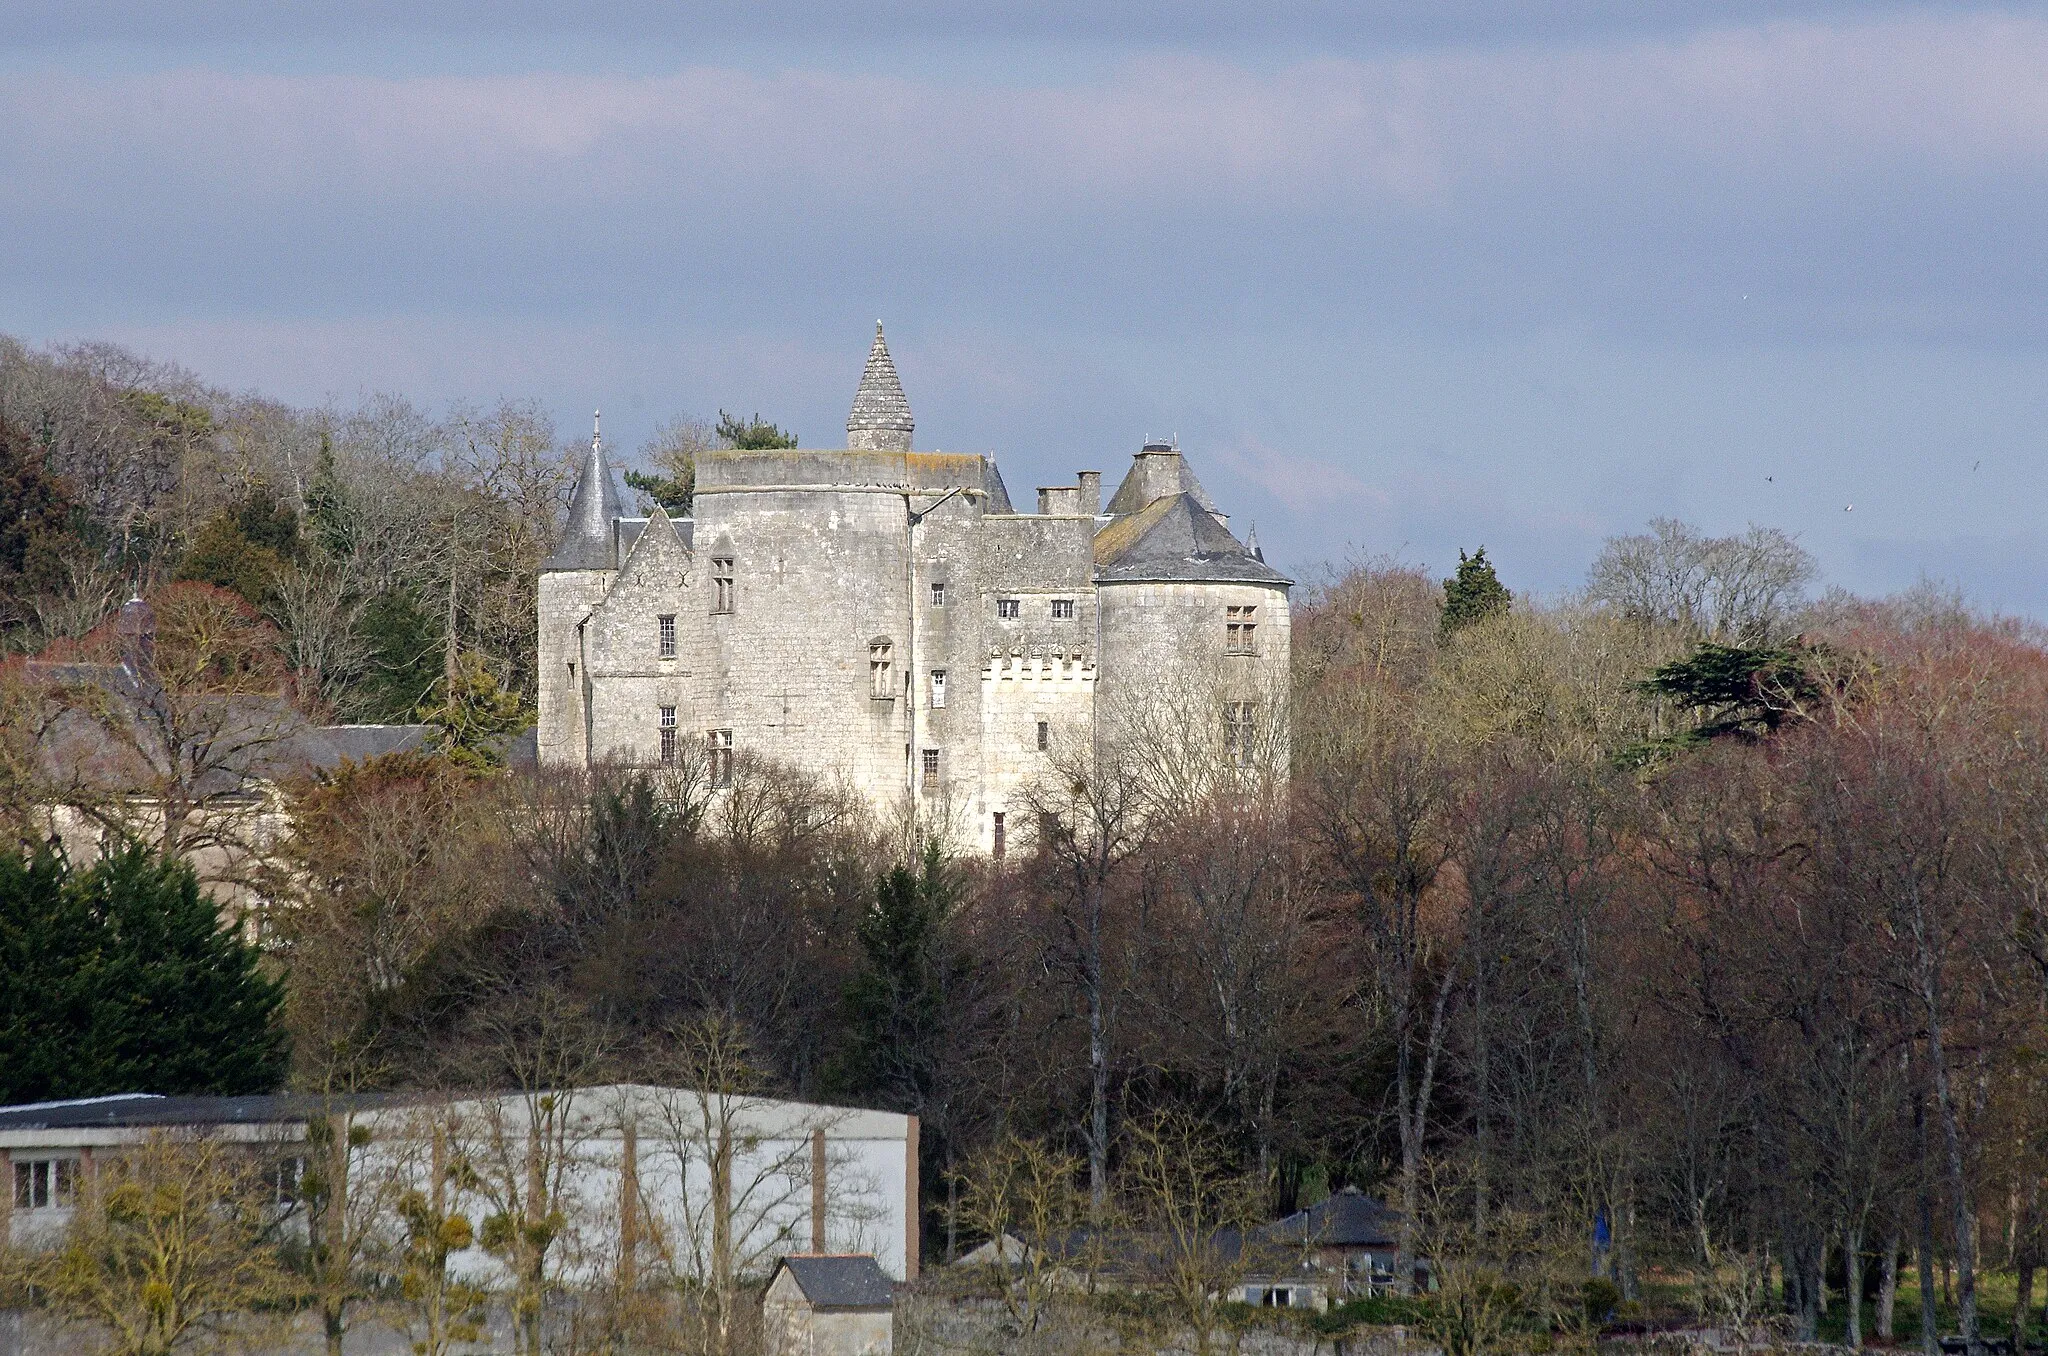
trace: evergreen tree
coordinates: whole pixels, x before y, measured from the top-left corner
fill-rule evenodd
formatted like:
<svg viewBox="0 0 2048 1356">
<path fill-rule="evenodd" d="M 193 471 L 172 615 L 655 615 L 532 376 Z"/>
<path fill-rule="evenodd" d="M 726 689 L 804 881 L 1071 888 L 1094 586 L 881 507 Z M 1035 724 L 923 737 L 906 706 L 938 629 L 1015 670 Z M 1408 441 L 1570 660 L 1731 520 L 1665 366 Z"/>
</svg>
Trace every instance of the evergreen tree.
<svg viewBox="0 0 2048 1356">
<path fill-rule="evenodd" d="M 1500 582 L 1481 545 L 1469 558 L 1461 549 L 1459 568 L 1454 576 L 1443 581 L 1444 598 L 1440 616 L 1440 638 L 1447 639 L 1461 629 L 1507 611 L 1513 596 Z"/>
<path fill-rule="evenodd" d="M 720 409 L 716 432 L 717 437 L 735 450 L 770 450 L 793 449 L 799 443 L 794 432 L 785 432 L 773 423 L 764 422 L 757 413 L 749 420 L 743 421 Z"/>
<path fill-rule="evenodd" d="M 690 512 L 694 490 L 693 477 L 680 477 L 629 470 L 624 473 L 624 481 L 628 487 L 645 495 L 658 504 L 670 518 L 685 516 Z"/>
<path fill-rule="evenodd" d="M 960 881 L 946 866 L 935 843 L 928 845 L 918 870 L 899 865 L 877 881 L 875 900 L 855 928 L 864 964 L 845 992 L 850 1041 L 837 1079 L 844 1091 L 869 1095 L 888 1107 L 919 1115 L 936 1090 L 949 964 L 944 947 L 944 929 L 963 892 Z"/>
<path fill-rule="evenodd" d="M 420 708 L 418 719 L 439 727 L 436 749 L 459 765 L 478 770 L 489 770 L 504 766 L 503 737 L 521 731 L 533 721 L 515 693 L 505 690 L 479 654 L 459 653 L 454 671 L 439 684 L 437 700 Z"/>
<path fill-rule="evenodd" d="M 170 1094 L 247 1094 L 273 1090 L 285 1075 L 289 1048 L 277 1021 L 283 986 L 260 972 L 260 952 L 234 929 L 222 927 L 216 903 L 201 890 L 190 866 L 137 843 L 113 849 L 87 870 L 75 871 L 53 845 L 0 855 L 0 957 L 9 980 L 0 990 L 0 1103 L 142 1091 Z"/>
</svg>

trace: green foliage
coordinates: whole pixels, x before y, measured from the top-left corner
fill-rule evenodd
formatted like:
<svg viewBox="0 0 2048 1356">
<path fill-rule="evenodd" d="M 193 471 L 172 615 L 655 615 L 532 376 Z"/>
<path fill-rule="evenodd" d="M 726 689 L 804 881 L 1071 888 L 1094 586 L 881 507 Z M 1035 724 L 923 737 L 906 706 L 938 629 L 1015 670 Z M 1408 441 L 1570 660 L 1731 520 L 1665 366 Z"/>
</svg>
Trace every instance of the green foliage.
<svg viewBox="0 0 2048 1356">
<path fill-rule="evenodd" d="M 61 583 L 63 558 L 84 548 L 85 514 L 61 481 L 47 469 L 46 452 L 24 433 L 0 419 L 0 594 L 15 597 L 56 587 Z"/>
<path fill-rule="evenodd" d="M 434 741 L 438 751 L 458 765 L 484 771 L 504 766 L 503 737 L 523 730 L 533 722 L 516 693 L 505 690 L 479 654 L 465 653 L 458 656 L 455 674 L 439 683 L 435 700 L 420 707 L 419 720 L 440 727 Z"/>
<path fill-rule="evenodd" d="M 1442 582 L 1444 596 L 1439 621 L 1439 636 L 1446 639 L 1461 629 L 1507 611 L 1512 603 L 1512 594 L 1500 583 L 1493 565 L 1486 558 L 1485 548 L 1481 546 L 1469 558 L 1461 549 L 1459 568 L 1454 576 Z"/>
<path fill-rule="evenodd" d="M 297 512 L 262 485 L 252 489 L 237 505 L 216 515 L 203 526 L 174 575 L 175 580 L 204 582 L 232 591 L 259 609 L 269 601 L 276 578 L 302 553 Z"/>
<path fill-rule="evenodd" d="M 870 1095 L 884 1105 L 903 1112 L 919 1113 L 936 1090 L 947 984 L 944 927 L 962 895 L 962 885 L 931 842 L 916 872 L 900 864 L 877 881 L 874 900 L 855 928 L 863 966 L 846 989 L 845 1002 L 850 1040 L 836 1078 L 845 1092 Z"/>
<path fill-rule="evenodd" d="M 648 496 L 672 518 L 686 515 L 690 512 L 694 493 L 694 470 L 690 467 L 688 473 L 680 477 L 645 473 L 629 470 L 624 473 L 624 480 L 628 487 Z"/>
<path fill-rule="evenodd" d="M 1316 1331 L 1325 1335 L 1342 1335 L 1360 1327 L 1400 1325 L 1420 1329 L 1429 1322 L 1432 1312 L 1432 1302 L 1425 1297 L 1410 1297 L 1395 1295 L 1376 1295 L 1351 1299 L 1314 1316 L 1311 1322 Z"/>
<path fill-rule="evenodd" d="M 1818 674 L 1826 652 L 1796 640 L 1783 646 L 1747 647 L 1702 642 L 1687 656 L 1659 667 L 1639 686 L 1645 694 L 1667 700 L 1695 714 L 1692 727 L 1629 751 L 1630 762 L 1647 763 L 1660 756 L 1724 737 L 1756 739 L 1778 728 L 1786 720 L 1823 699 L 1829 691 Z"/>
<path fill-rule="evenodd" d="M 286 1074 L 287 1040 L 276 1022 L 283 986 L 260 973 L 258 949 L 220 923 L 217 905 L 199 887 L 191 867 L 135 844 L 114 848 L 90 868 L 77 872 L 54 846 L 0 855 L 0 1002 L 0 1104 L 143 1090 L 171 1094 L 249 1094 L 274 1089 Z"/>
<path fill-rule="evenodd" d="M 796 433 L 784 431 L 774 424 L 762 421 L 757 412 L 750 420 L 744 421 L 720 409 L 715 434 L 735 450 L 771 450 L 792 449 L 798 446 Z"/>
<path fill-rule="evenodd" d="M 306 527 L 309 536 L 330 556 L 345 558 L 351 553 L 353 544 L 347 525 L 345 497 L 341 486 L 331 434 L 323 431 L 314 478 L 305 493 Z"/>
<path fill-rule="evenodd" d="M 352 717 L 377 724 L 409 721 L 416 709 L 426 702 L 442 674 L 445 635 L 441 622 L 423 609 L 408 591 L 395 590 L 372 597 L 365 606 L 357 627 L 370 652 L 367 670 L 352 692 L 349 704 Z"/>
</svg>

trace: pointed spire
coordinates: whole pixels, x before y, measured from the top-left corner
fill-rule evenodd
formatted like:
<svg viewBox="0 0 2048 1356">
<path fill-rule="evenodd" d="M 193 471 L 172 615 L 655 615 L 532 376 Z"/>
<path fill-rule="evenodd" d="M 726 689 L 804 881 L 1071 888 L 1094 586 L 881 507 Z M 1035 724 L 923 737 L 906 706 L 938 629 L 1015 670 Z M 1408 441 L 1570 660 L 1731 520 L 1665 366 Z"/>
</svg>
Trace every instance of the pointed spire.
<svg viewBox="0 0 2048 1356">
<path fill-rule="evenodd" d="M 1264 558 L 1263 551 L 1258 542 L 1255 522 L 1249 526 L 1245 544 L 1246 550 L 1256 559 L 1263 562 Z"/>
<path fill-rule="evenodd" d="M 910 452 L 914 420 L 883 335 L 882 322 L 878 319 L 876 332 L 847 423 L 848 449 L 855 450 Z"/>
<path fill-rule="evenodd" d="M 543 564 L 542 571 L 612 569 L 613 521 L 625 515 L 625 500 L 613 479 L 603 447 L 600 428 L 601 413 L 594 416 L 593 435 L 574 490 L 561 541 L 552 556 Z"/>
</svg>

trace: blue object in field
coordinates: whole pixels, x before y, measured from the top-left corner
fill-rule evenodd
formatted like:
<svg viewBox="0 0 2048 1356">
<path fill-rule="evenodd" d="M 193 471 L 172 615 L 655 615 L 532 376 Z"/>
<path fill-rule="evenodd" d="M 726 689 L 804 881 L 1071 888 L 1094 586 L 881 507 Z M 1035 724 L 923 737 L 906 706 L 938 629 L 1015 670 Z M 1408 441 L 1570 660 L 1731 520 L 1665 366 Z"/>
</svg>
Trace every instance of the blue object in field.
<svg viewBox="0 0 2048 1356">
<path fill-rule="evenodd" d="M 1603 1206 L 1596 1213 L 1593 1229 L 1593 1241 L 1595 1250 L 1600 1253 L 1608 1251 L 1611 1245 L 1611 1231 L 1606 1210 Z"/>
</svg>

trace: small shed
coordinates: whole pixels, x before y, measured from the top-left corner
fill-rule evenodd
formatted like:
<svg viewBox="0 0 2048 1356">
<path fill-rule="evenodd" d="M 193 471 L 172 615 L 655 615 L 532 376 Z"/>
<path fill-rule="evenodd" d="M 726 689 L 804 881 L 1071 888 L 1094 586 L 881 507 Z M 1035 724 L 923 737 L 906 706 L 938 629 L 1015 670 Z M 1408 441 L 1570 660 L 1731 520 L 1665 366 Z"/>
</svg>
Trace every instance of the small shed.
<svg viewBox="0 0 2048 1356">
<path fill-rule="evenodd" d="M 893 1284 L 871 1254 L 822 1255 L 788 1255 L 778 1261 L 763 1295 L 763 1328 L 768 1356 L 890 1356 L 893 1346 Z"/>
</svg>

